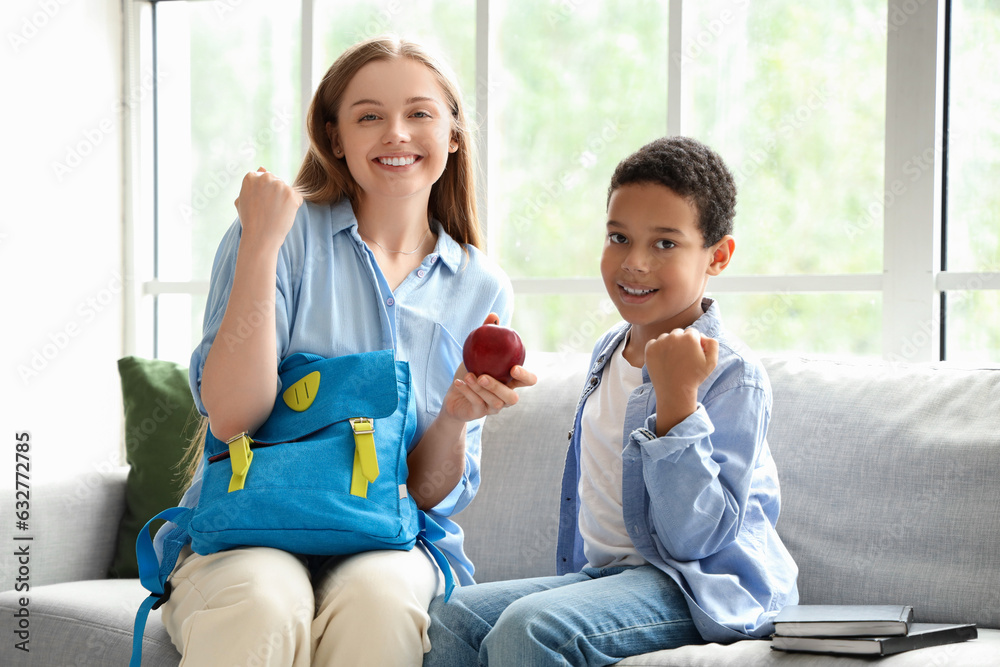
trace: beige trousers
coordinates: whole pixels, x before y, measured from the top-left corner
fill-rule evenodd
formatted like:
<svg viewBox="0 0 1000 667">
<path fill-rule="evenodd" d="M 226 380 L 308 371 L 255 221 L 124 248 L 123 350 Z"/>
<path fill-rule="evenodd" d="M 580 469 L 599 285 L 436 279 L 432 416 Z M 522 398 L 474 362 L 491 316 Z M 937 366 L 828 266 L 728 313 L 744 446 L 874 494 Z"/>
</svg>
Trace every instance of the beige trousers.
<svg viewBox="0 0 1000 667">
<path fill-rule="evenodd" d="M 344 557 L 325 569 L 313 582 L 302 558 L 279 550 L 267 548 L 247 548 L 200 556 L 185 549 L 170 579 L 174 588 L 168 601 L 162 607 L 162 619 L 176 647 L 182 652 L 181 667 L 346 667 L 419 665 L 430 646 L 427 634 L 430 620 L 426 610 L 434 596 L 444 591 L 443 575 L 420 544 L 410 551 L 375 551 Z"/>
</svg>

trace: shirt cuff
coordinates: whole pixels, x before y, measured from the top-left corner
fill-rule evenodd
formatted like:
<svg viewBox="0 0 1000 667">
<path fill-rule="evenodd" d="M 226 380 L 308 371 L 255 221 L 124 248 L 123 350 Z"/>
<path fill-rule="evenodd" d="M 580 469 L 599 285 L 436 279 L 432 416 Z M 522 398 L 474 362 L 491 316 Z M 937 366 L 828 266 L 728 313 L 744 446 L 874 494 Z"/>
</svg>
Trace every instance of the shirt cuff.
<svg viewBox="0 0 1000 667">
<path fill-rule="evenodd" d="M 647 418 L 644 426 L 634 430 L 630 435 L 630 440 L 641 447 L 646 454 L 654 459 L 666 458 L 678 454 L 691 445 L 696 443 L 712 434 L 714 427 L 703 405 L 699 403 L 695 411 L 675 426 L 663 437 L 656 437 L 656 417 L 655 412 Z"/>
</svg>

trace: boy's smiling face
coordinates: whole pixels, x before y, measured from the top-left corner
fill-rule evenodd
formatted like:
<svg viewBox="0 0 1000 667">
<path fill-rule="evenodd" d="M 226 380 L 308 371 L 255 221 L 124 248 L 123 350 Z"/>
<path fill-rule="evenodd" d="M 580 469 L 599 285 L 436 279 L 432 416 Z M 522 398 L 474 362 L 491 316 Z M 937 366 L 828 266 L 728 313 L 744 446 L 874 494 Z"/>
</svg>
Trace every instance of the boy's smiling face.
<svg viewBox="0 0 1000 667">
<path fill-rule="evenodd" d="M 698 225 L 698 212 L 693 203 L 660 184 L 642 183 L 621 186 L 611 194 L 608 209 L 607 234 L 600 264 L 602 277 L 609 295 L 623 319 L 633 324 L 633 338 L 644 343 L 664 333 L 691 325 L 703 313 L 701 303 L 708 276 L 719 275 L 728 263 L 735 244 L 729 235 L 710 247 L 704 247 L 704 237 Z"/>
</svg>

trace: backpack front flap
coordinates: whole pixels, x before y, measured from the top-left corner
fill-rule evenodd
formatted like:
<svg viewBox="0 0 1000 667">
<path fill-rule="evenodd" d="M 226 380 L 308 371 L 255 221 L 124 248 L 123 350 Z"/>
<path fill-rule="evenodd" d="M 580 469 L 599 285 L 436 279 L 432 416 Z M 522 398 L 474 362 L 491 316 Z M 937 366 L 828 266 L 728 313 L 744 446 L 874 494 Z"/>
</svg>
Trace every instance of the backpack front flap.
<svg viewBox="0 0 1000 667">
<path fill-rule="evenodd" d="M 268 546 L 305 554 L 333 555 L 388 548 L 411 549 L 419 529 L 416 506 L 406 489 L 407 474 L 406 453 L 417 426 L 408 363 L 395 361 L 391 349 L 327 359 L 298 354 L 288 358 L 279 370 L 283 388 L 267 421 L 251 437 L 225 444 L 209 433 L 206 440 L 202 493 L 190 524 L 193 551 L 204 554 L 240 546 Z"/>
</svg>

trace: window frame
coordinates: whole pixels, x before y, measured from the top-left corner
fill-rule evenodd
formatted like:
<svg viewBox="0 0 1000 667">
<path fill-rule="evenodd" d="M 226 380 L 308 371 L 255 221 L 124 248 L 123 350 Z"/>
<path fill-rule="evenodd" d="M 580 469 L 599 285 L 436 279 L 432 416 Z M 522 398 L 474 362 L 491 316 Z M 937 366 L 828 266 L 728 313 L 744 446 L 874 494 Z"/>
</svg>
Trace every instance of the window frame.
<svg viewBox="0 0 1000 667">
<path fill-rule="evenodd" d="M 884 212 L 882 273 L 717 276 L 709 282 L 712 293 L 768 294 L 870 292 L 882 295 L 882 357 L 888 361 L 926 362 L 944 360 L 948 292 L 1000 289 L 1000 272 L 948 272 L 944 252 L 946 227 L 947 101 L 950 0 L 930 0 L 906 5 L 907 11 L 893 13 L 894 3 L 886 2 L 887 57 L 886 62 L 885 199 L 872 204 Z M 156 264 L 156 85 L 152 96 L 135 105 L 125 105 L 124 170 L 126 174 L 124 248 L 128 295 L 125 301 L 125 350 L 157 357 L 157 298 L 170 294 L 203 295 L 208 293 L 208 281 L 160 281 Z M 138 90 L 144 77 L 156 71 L 156 5 L 161 2 L 194 0 L 134 0 L 124 3 L 125 39 L 125 90 Z M 478 149 L 482 168 L 478 194 L 488 253 L 498 246 L 502 220 L 493 220 L 486 194 L 496 169 L 489 150 L 496 134 L 490 112 L 490 86 L 477 86 L 475 93 Z M 685 59 L 681 56 L 685 0 L 668 0 L 668 90 L 666 128 L 669 135 L 683 134 L 681 94 Z M 602 280 L 595 278 L 513 278 L 515 294 L 536 295 L 605 294 Z M 305 111 L 315 88 L 314 0 L 302 0 L 300 97 Z M 475 81 L 492 81 L 491 0 L 476 0 Z M 919 164 L 919 177 L 912 179 L 914 164 Z M 303 155 L 309 138 L 303 133 Z"/>
</svg>

